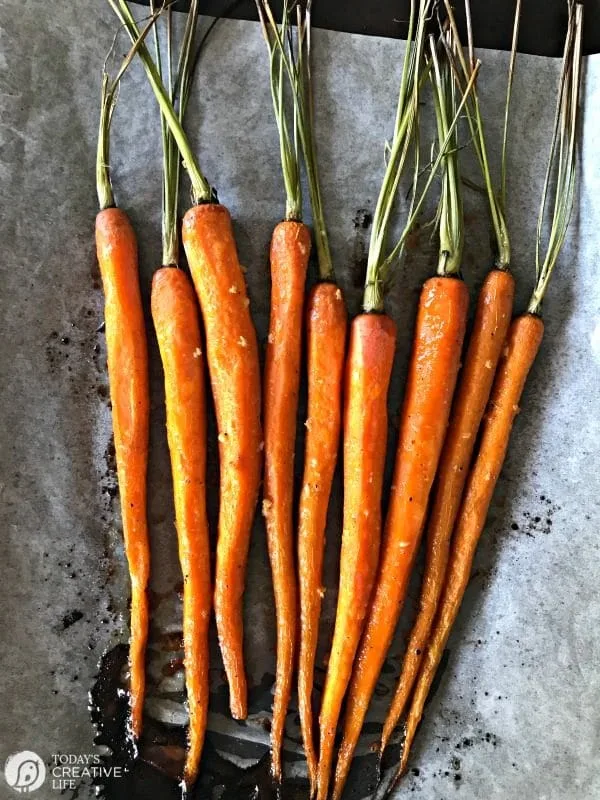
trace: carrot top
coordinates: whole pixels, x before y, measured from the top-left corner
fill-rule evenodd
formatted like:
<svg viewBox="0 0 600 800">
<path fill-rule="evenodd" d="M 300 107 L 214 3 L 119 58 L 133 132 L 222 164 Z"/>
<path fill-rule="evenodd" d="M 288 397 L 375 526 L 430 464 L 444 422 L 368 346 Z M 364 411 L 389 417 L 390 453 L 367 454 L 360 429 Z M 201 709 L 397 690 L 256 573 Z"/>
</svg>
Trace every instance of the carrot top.
<svg viewBox="0 0 600 800">
<path fill-rule="evenodd" d="M 101 90 L 101 108 L 97 146 L 96 163 L 96 186 L 100 210 L 116 206 L 110 176 L 110 130 L 121 78 L 127 69 L 137 51 L 143 44 L 145 38 L 157 19 L 158 13 L 152 13 L 146 25 L 123 60 L 115 77 L 111 80 L 107 68 L 107 64 L 115 45 L 114 40 L 103 67 Z"/>
<path fill-rule="evenodd" d="M 537 226 L 536 249 L 536 283 L 528 307 L 528 312 L 539 316 L 544 295 L 565 239 L 573 207 L 576 179 L 577 154 L 576 149 L 579 115 L 579 98 L 581 74 L 583 17 L 583 5 L 569 0 L 569 20 L 561 73 L 556 111 L 549 156 Z M 554 202 L 551 214 L 549 235 L 545 252 L 542 256 L 542 238 L 551 187 L 554 187 Z"/>
<path fill-rule="evenodd" d="M 483 176 L 497 248 L 495 266 L 499 269 L 507 269 L 510 265 L 511 251 L 508 227 L 506 217 L 506 162 L 510 105 L 521 9 L 521 0 L 516 0 L 516 6 L 505 104 L 502 146 L 500 187 L 495 186 L 492 180 L 480 107 L 476 86 L 472 90 L 470 100 L 465 106 L 466 116 L 476 157 Z M 469 0 L 465 2 L 467 22 L 468 49 L 468 62 L 465 57 L 461 45 L 456 21 L 450 0 L 444 0 L 450 34 L 444 41 L 456 83 L 463 89 L 466 84 L 471 78 L 475 64 Z"/>
<path fill-rule="evenodd" d="M 450 64 L 442 49 L 442 59 L 438 56 L 434 38 L 430 36 L 430 45 L 432 68 L 430 75 L 433 89 L 434 106 L 439 146 L 443 149 L 444 142 L 450 133 L 450 142 L 442 163 L 442 178 L 441 191 L 436 218 L 439 228 L 439 237 L 440 243 L 437 273 L 442 276 L 457 275 L 460 271 L 464 239 L 463 208 L 458 155 L 459 149 L 457 131 L 450 132 L 450 123 L 456 112 L 457 101 L 455 84 L 452 77 Z M 447 47 L 451 47 L 451 34 L 447 31 L 441 33 Z"/>
<path fill-rule="evenodd" d="M 287 19 L 286 29 L 279 30 L 269 4 L 268 0 L 256 0 L 260 20 L 272 43 L 279 51 L 280 64 L 284 66 L 288 76 L 294 103 L 294 117 L 305 163 L 312 214 L 319 272 L 322 280 L 333 280 L 334 272 L 326 226 L 319 177 L 314 129 L 314 112 L 311 65 L 311 16 L 312 0 L 295 3 L 297 36 L 295 54 L 293 45 L 291 19 L 293 10 L 286 1 L 284 5 L 283 20 Z"/>
<path fill-rule="evenodd" d="M 178 114 L 174 107 L 168 92 L 163 82 L 159 71 L 143 41 L 143 37 L 134 18 L 126 0 L 106 0 L 109 4 L 125 28 L 141 59 L 148 79 L 161 111 L 163 117 L 177 145 L 190 179 L 192 190 L 192 197 L 195 204 L 213 202 L 214 195 L 210 185 L 201 171 L 191 145 L 185 132 Z M 186 101 L 189 88 L 189 83 L 181 92 Z M 164 5 L 155 13 L 159 14 L 164 11 Z"/>
<path fill-rule="evenodd" d="M 302 203 L 298 143 L 298 114 L 294 104 L 292 132 L 287 118 L 284 97 L 285 43 L 288 37 L 289 13 L 288 0 L 284 0 L 281 26 L 278 28 L 267 3 L 256 2 L 263 34 L 270 54 L 270 79 L 272 99 L 279 138 L 281 162 L 286 196 L 286 220 L 302 221 Z"/>
<path fill-rule="evenodd" d="M 181 160 L 177 144 L 161 110 L 161 132 L 163 156 L 162 221 L 162 266 L 177 266 L 179 259 L 179 240 L 177 227 L 180 168 Z M 166 9 L 166 59 L 167 89 L 170 102 L 177 111 L 177 116 L 181 125 L 183 124 L 191 84 L 192 70 L 191 55 L 194 49 L 198 15 L 198 0 L 191 0 L 183 35 L 176 69 L 174 68 L 172 50 L 172 10 L 170 4 Z M 163 80 L 163 64 L 157 26 L 154 26 L 155 56 L 156 67 L 159 77 Z M 151 0 L 150 4 L 153 14 L 160 13 L 155 11 L 155 0 Z"/>
<path fill-rule="evenodd" d="M 459 117 L 474 86 L 480 66 L 478 60 L 474 65 L 453 118 L 448 123 L 446 134 L 440 144 L 438 153 L 432 164 L 421 192 L 417 197 L 419 170 L 418 131 L 419 101 L 421 89 L 432 67 L 432 60 L 425 61 L 425 28 L 434 4 L 429 0 L 419 0 L 419 9 L 415 31 L 416 0 L 412 0 L 408 34 L 403 66 L 393 139 L 388 148 L 387 165 L 375 211 L 369 249 L 363 306 L 365 312 L 378 312 L 383 310 L 384 291 L 393 265 L 403 252 L 406 240 L 422 207 L 433 180 L 452 143 Z M 398 187 L 412 146 L 414 151 L 414 172 L 411 197 L 406 224 L 398 240 L 391 250 L 387 251 L 387 236 Z"/>
</svg>

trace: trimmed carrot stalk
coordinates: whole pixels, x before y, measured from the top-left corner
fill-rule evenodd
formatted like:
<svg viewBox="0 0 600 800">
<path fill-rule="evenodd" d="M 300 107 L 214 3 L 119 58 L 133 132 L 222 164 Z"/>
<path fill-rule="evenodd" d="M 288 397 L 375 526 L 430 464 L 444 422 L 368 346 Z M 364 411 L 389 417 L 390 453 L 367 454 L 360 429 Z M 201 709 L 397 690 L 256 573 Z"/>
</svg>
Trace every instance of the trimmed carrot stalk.
<svg viewBox="0 0 600 800">
<path fill-rule="evenodd" d="M 321 607 L 323 594 L 322 573 L 327 514 L 338 451 L 341 426 L 342 392 L 347 322 L 346 310 L 341 291 L 334 282 L 322 282 L 313 288 L 307 301 L 306 329 L 307 333 L 307 358 L 308 406 L 302 487 L 299 504 L 298 556 L 300 612 L 300 643 L 298 673 L 298 689 L 300 720 L 312 797 L 316 791 L 317 777 L 317 757 L 313 734 L 312 694 Z"/>
<path fill-rule="evenodd" d="M 348 692 L 344 732 L 338 759 L 333 797 L 340 798 L 369 703 L 394 634 L 406 594 L 414 560 L 424 525 L 430 492 L 440 458 L 458 372 L 465 330 L 469 296 L 465 282 L 455 277 L 433 277 L 426 281 L 421 292 L 400 428 L 395 469 L 384 534 L 383 551 L 372 602 Z"/>
<path fill-rule="evenodd" d="M 429 636 L 444 583 L 452 533 L 460 505 L 477 435 L 490 394 L 494 377 L 511 319 L 514 291 L 514 279 L 508 271 L 493 269 L 488 274 L 480 291 L 474 323 L 463 368 L 461 372 L 438 470 L 431 511 L 427 528 L 427 558 L 422 584 L 419 612 L 410 635 L 396 692 L 384 724 L 380 748 L 382 755 L 403 712 L 415 682 Z"/>
<path fill-rule="evenodd" d="M 351 326 L 345 377 L 344 438 L 344 504 L 339 587 L 335 626 L 320 714 L 320 755 L 318 767 L 317 800 L 326 800 L 330 778 L 336 728 L 371 596 L 379 556 L 381 521 L 381 499 L 387 436 L 387 397 L 396 343 L 396 324 L 386 314 L 364 313 L 354 319 Z"/>
<path fill-rule="evenodd" d="M 247 716 L 247 688 L 243 656 L 243 596 L 248 552 L 260 481 L 262 439 L 260 419 L 261 386 L 256 333 L 251 319 L 245 281 L 238 258 L 229 211 L 224 206 L 216 204 L 196 205 L 185 214 L 182 229 L 183 243 L 200 305 L 205 329 L 207 360 L 217 419 L 220 463 L 220 499 L 214 597 L 218 637 L 230 691 L 230 707 L 233 718 L 242 719 Z"/>
<path fill-rule="evenodd" d="M 276 609 L 277 659 L 271 735 L 273 776 L 280 783 L 282 776 L 282 748 L 287 710 L 291 693 L 296 645 L 297 590 L 294 556 L 293 495 L 294 460 L 300 368 L 304 291 L 311 241 L 309 228 L 301 222 L 287 220 L 278 224 L 273 232 L 270 255 L 271 267 L 271 313 L 264 376 L 264 431 L 265 467 L 263 512 L 265 519 Z"/>
<path fill-rule="evenodd" d="M 519 404 L 526 380 L 542 341 L 544 326 L 540 317 L 526 313 L 512 322 L 494 383 L 486 417 L 483 422 L 480 447 L 468 479 L 464 497 L 456 525 L 446 581 L 434 627 L 431 634 L 414 692 L 406 724 L 406 734 L 398 778 L 405 770 L 411 747 L 426 699 L 454 622 L 458 613 L 469 579 L 474 555 L 485 523 L 490 504 L 506 455 L 511 430 L 519 408 Z"/>
<path fill-rule="evenodd" d="M 139 282 L 137 244 L 134 231 L 125 212 L 115 207 L 108 207 L 99 212 L 96 218 L 96 245 L 105 298 L 105 322 L 108 368 L 116 459 L 125 549 L 131 582 L 130 650 L 129 654 L 130 682 L 131 726 L 133 735 L 136 739 L 141 735 L 145 684 L 145 652 L 147 640 L 149 612 L 147 592 L 150 564 L 150 553 L 147 522 L 147 474 L 149 427 L 149 388 L 147 343 Z"/>
<path fill-rule="evenodd" d="M 189 742 L 184 773 L 186 785 L 193 785 L 197 776 L 206 730 L 209 694 L 209 622 L 212 605 L 209 532 L 206 510 L 206 397 L 199 316 L 193 285 L 185 273 L 174 267 L 163 267 L 155 273 L 152 281 L 151 308 L 164 371 L 167 430 L 172 472 L 179 555 L 183 576 L 183 630 L 185 675 L 189 717 Z"/>
</svg>

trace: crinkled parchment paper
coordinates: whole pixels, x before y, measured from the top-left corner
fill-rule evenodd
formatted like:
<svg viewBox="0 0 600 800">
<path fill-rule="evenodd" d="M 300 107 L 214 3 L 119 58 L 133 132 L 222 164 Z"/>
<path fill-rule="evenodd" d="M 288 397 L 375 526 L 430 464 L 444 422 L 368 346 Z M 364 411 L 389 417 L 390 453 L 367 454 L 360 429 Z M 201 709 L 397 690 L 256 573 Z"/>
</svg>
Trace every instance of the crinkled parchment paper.
<svg viewBox="0 0 600 800">
<path fill-rule="evenodd" d="M 96 753 L 87 703 L 101 654 L 127 641 L 127 583 L 116 494 L 102 324 L 103 303 L 94 251 L 94 166 L 100 71 L 117 25 L 107 6 L 98 0 L 70 3 L 6 0 L 0 4 L 0 233 L 1 244 L 0 611 L 2 713 L 0 717 L 0 761 L 15 751 L 34 750 L 52 767 L 53 755 Z M 426 714 L 399 797 L 412 791 L 427 800 L 482 799 L 592 800 L 600 796 L 599 620 L 600 284 L 600 138 L 600 58 L 587 58 L 579 204 L 545 306 L 546 336 L 527 389 L 460 617 L 449 643 L 446 667 Z M 283 216 L 284 200 L 263 43 L 257 24 L 227 21 L 213 31 L 199 69 L 188 124 L 205 172 L 232 213 L 259 337 L 264 346 L 268 317 L 268 244 L 273 225 Z M 397 41 L 316 31 L 314 43 L 318 141 L 325 204 L 337 272 L 353 314 L 359 309 L 370 221 L 383 171 L 384 141 L 391 133 L 403 45 Z M 148 725 L 181 726 L 185 721 L 178 647 L 181 608 L 160 367 L 152 333 L 152 453 L 150 475 L 153 622 L 149 652 Z M 246 655 L 251 687 L 251 717 L 246 726 L 229 720 L 219 655 L 215 646 L 208 760 L 249 767 L 266 753 L 274 656 L 274 612 L 263 522 L 256 519 L 246 593 Z M 549 136 L 559 64 L 551 59 L 520 57 L 514 91 L 509 188 L 514 270 L 518 281 L 517 309 L 522 309 L 532 287 L 535 225 Z M 151 273 L 160 261 L 160 158 L 157 111 L 137 63 L 125 78 L 113 127 L 113 175 L 118 203 L 130 213 L 139 238 L 143 290 L 147 302 Z M 390 463 L 418 293 L 435 262 L 436 244 L 423 227 L 414 235 L 387 302 L 400 328 L 390 400 Z M 378 686 L 352 774 L 349 798 L 366 798 L 373 783 L 373 756 L 369 754 L 396 679 L 418 581 Z M 491 261 L 484 200 L 467 191 L 464 273 L 474 295 Z M 491 150 L 498 152 L 507 54 L 482 51 L 481 92 Z M 334 615 L 341 507 L 339 474 L 331 507 L 326 560 L 326 593 L 317 679 L 320 685 Z M 288 716 L 287 766 L 294 796 L 306 796 L 295 698 Z M 213 425 L 209 482 L 213 521 L 217 490 Z M 93 797 L 88 780 L 65 797 Z M 223 797 L 223 786 L 213 780 L 204 797 Z M 58 797 L 48 778 L 38 797 Z M 0 798 L 17 796 L 0 778 Z"/>
</svg>

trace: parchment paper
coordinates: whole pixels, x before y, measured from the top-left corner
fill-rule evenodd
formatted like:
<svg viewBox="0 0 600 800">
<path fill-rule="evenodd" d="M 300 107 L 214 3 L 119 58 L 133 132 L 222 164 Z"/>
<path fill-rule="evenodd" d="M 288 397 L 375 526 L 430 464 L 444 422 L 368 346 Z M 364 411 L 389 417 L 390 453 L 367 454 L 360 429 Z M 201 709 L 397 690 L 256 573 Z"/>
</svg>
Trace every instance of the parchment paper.
<svg viewBox="0 0 600 800">
<path fill-rule="evenodd" d="M 94 251 L 94 162 L 101 66 L 117 25 L 102 2 L 53 3 L 6 0 L 0 6 L 0 226 L 2 285 L 0 372 L 0 635 L 2 640 L 0 761 L 15 751 L 34 750 L 50 765 L 54 753 L 96 753 L 86 701 L 102 653 L 127 639 L 128 588 L 110 448 L 111 431 L 102 325 L 102 297 Z M 460 617 L 450 640 L 447 667 L 427 711 L 399 797 L 412 792 L 426 800 L 528 797 L 543 800 L 591 800 L 600 796 L 598 600 L 600 303 L 598 275 L 600 163 L 600 58 L 587 60 L 578 209 L 545 305 L 546 336 L 527 389 Z M 265 48 L 257 24 L 227 21 L 214 30 L 199 69 L 188 124 L 204 171 L 232 213 L 260 341 L 264 345 L 268 319 L 268 241 L 285 206 L 268 85 Z M 353 314 L 359 309 L 371 217 L 383 171 L 384 141 L 391 134 L 403 45 L 396 41 L 315 30 L 316 123 L 324 198 L 336 270 Z M 180 631 L 181 602 L 158 352 L 151 332 L 153 409 L 150 490 L 153 622 L 149 651 L 147 717 L 181 725 L 185 722 L 180 669 L 165 675 L 165 661 L 179 655 L 165 646 L 166 634 Z M 556 61 L 524 55 L 519 59 L 514 94 L 509 186 L 513 263 L 518 283 L 517 310 L 523 308 L 532 286 L 535 227 L 559 67 Z M 219 656 L 215 647 L 209 742 L 221 755 L 247 766 L 265 754 L 274 658 L 273 601 L 262 520 L 256 520 L 246 591 L 246 658 L 251 687 L 251 720 L 243 726 L 228 719 Z M 138 64 L 125 79 L 113 127 L 112 173 L 118 202 L 131 216 L 139 238 L 142 276 L 146 302 L 151 274 L 160 261 L 160 157 L 157 110 Z M 418 291 L 435 262 L 437 245 L 423 228 L 415 235 L 387 300 L 400 329 L 389 407 L 391 416 L 387 489 Z M 394 685 L 418 589 L 418 575 L 397 639 L 384 670 L 360 745 L 348 797 L 363 798 L 372 789 L 369 755 Z M 467 191 L 464 273 L 475 295 L 491 260 L 484 200 Z M 481 94 L 492 154 L 500 140 L 507 54 L 482 51 Z M 333 624 L 341 510 L 339 474 L 330 508 L 319 682 Z M 304 776 L 295 698 L 288 717 L 287 770 L 292 779 Z M 217 487 L 213 428 L 210 481 L 213 521 Z M 86 780 L 65 797 L 92 798 L 93 790 Z M 36 796 L 53 799 L 58 793 L 47 783 Z M 17 796 L 0 780 L 0 798 Z"/>
</svg>

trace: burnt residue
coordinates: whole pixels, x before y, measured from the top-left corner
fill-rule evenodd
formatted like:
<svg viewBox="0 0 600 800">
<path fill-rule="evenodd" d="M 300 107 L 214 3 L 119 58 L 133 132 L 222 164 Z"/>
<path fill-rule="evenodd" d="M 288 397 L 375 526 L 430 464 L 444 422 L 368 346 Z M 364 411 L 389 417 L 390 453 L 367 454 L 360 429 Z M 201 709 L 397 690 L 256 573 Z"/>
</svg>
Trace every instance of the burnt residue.
<svg viewBox="0 0 600 800">
<path fill-rule="evenodd" d="M 271 782 L 269 750 L 263 747 L 261 755 L 252 766 L 244 770 L 218 753 L 209 735 L 205 744 L 199 779 L 196 785 L 183 795 L 181 781 L 186 749 L 186 732 L 184 728 L 164 725 L 148 716 L 144 717 L 144 732 L 136 749 L 133 743 L 128 729 L 129 703 L 127 687 L 127 646 L 119 644 L 107 652 L 102 658 L 97 679 L 90 693 L 91 716 L 97 731 L 95 742 L 109 753 L 102 757 L 104 767 L 120 767 L 121 773 L 116 777 L 111 776 L 112 770 L 106 770 L 109 776 L 98 780 L 97 787 L 100 796 L 110 800 L 180 800 L 184 796 L 189 800 L 273 800 L 280 797 L 284 800 L 298 800 L 307 796 L 307 784 L 303 781 L 291 781 L 280 790 Z M 238 755 L 242 755 L 237 744 L 232 741 Z M 224 749 L 220 742 L 220 752 Z"/>
<path fill-rule="evenodd" d="M 74 609 L 70 611 L 64 615 L 61 621 L 61 627 L 63 631 L 67 629 L 82 619 L 84 615 L 82 611 Z"/>
</svg>

